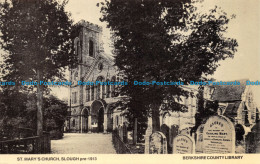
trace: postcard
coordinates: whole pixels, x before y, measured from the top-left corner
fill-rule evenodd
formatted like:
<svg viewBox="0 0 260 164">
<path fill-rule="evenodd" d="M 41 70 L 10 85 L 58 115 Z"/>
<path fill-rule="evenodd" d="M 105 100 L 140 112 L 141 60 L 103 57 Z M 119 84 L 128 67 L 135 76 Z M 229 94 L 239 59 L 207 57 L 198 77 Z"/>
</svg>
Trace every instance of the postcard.
<svg viewBox="0 0 260 164">
<path fill-rule="evenodd" d="M 234 163 L 258 163 L 260 150 L 260 56 L 259 9 L 260 5 L 259 0 L 85 0 L 0 0 L 0 159 L 0 163 L 137 163 L 213 163 L 227 162 Z"/>
</svg>

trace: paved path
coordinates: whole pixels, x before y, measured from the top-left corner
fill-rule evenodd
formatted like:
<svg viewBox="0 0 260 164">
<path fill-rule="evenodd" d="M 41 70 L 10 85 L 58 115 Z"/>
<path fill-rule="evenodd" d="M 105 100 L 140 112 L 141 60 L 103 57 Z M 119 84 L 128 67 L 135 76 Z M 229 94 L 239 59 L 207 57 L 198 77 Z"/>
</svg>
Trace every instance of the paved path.
<svg viewBox="0 0 260 164">
<path fill-rule="evenodd" d="M 89 134 L 85 133 L 64 133 L 64 135 L 63 139 L 57 140 L 51 140 L 51 145 L 52 153 L 55 154 L 116 154 L 116 152 L 112 144 L 112 136 L 111 134 L 93 133 Z"/>
</svg>

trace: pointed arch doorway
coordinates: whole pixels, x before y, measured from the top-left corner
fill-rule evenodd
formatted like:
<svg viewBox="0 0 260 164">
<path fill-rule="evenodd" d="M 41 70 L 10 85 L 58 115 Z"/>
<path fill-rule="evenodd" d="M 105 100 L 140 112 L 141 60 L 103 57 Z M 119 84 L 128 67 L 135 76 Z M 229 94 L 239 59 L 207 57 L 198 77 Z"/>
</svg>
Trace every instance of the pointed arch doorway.
<svg viewBox="0 0 260 164">
<path fill-rule="evenodd" d="M 103 133 L 104 131 L 104 120 L 105 120 L 104 118 L 106 113 L 105 112 L 105 108 L 106 104 L 105 101 L 99 100 L 97 100 L 93 102 L 91 106 L 91 128 L 92 130 L 90 131 L 94 132 Z"/>
<path fill-rule="evenodd" d="M 89 119 L 90 115 L 89 108 L 83 108 L 81 114 L 81 133 L 85 133 L 89 132 Z"/>
</svg>

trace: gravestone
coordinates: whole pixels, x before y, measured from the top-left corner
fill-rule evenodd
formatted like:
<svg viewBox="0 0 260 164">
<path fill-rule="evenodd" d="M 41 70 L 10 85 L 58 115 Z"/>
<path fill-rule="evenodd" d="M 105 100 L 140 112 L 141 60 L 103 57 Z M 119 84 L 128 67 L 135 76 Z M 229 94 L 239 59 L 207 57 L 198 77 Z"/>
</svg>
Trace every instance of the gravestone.
<svg viewBox="0 0 260 164">
<path fill-rule="evenodd" d="M 124 122 L 123 127 L 123 142 L 126 143 L 128 142 L 128 133 L 126 124 Z"/>
<path fill-rule="evenodd" d="M 196 133 L 196 153 L 203 153 L 203 134 L 204 124 L 202 124 L 197 128 Z"/>
<path fill-rule="evenodd" d="M 171 138 L 170 134 L 171 136 L 170 132 L 170 128 L 165 124 L 164 123 L 161 127 L 161 132 L 166 136 L 167 142 L 167 148 L 169 155 L 172 151 L 172 144 L 170 144 L 170 136 Z"/>
<path fill-rule="evenodd" d="M 245 135 L 246 131 L 245 130 L 246 126 L 245 128 L 242 124 L 238 124 L 235 126 L 236 140 L 236 153 L 241 154 L 245 153 L 246 148 L 245 139 Z"/>
<path fill-rule="evenodd" d="M 152 119 L 150 118 L 148 118 L 148 124 L 145 135 L 145 154 L 149 154 L 149 138 L 152 133 Z"/>
<path fill-rule="evenodd" d="M 260 153 L 260 121 L 258 121 L 253 127 L 251 130 L 250 134 L 249 132 L 246 138 L 246 153 Z"/>
<path fill-rule="evenodd" d="M 158 131 L 150 135 L 149 140 L 149 154 L 167 154 L 167 141 L 165 136 L 162 132 L 158 132 Z"/>
<path fill-rule="evenodd" d="M 181 135 L 176 136 L 173 140 L 173 154 L 194 154 L 195 152 L 195 142 L 193 138 L 187 135 L 179 134 Z"/>
<path fill-rule="evenodd" d="M 235 153 L 235 129 L 233 124 L 227 117 L 221 116 L 211 116 L 207 121 L 205 124 L 203 132 L 203 153 L 210 154 L 216 153 L 220 154 Z"/>
</svg>

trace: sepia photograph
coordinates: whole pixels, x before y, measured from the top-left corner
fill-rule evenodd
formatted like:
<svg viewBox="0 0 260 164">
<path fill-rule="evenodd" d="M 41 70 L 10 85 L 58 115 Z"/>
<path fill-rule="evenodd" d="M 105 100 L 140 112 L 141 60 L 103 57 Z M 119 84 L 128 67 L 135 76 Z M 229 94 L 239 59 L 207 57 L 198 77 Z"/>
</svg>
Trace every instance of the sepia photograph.
<svg viewBox="0 0 260 164">
<path fill-rule="evenodd" d="M 70 162 L 85 163 L 89 162 L 106 163 L 131 163 L 131 158 L 138 163 L 159 163 L 165 155 L 165 163 L 171 163 L 174 158 L 181 162 L 200 162 L 215 163 L 231 161 L 244 162 L 253 154 L 256 160 L 250 163 L 257 163 L 260 159 L 260 52 L 259 48 L 260 42 L 260 2 L 255 0 L 57 0 L 0 0 L 0 163 L 65 163 Z"/>
</svg>

